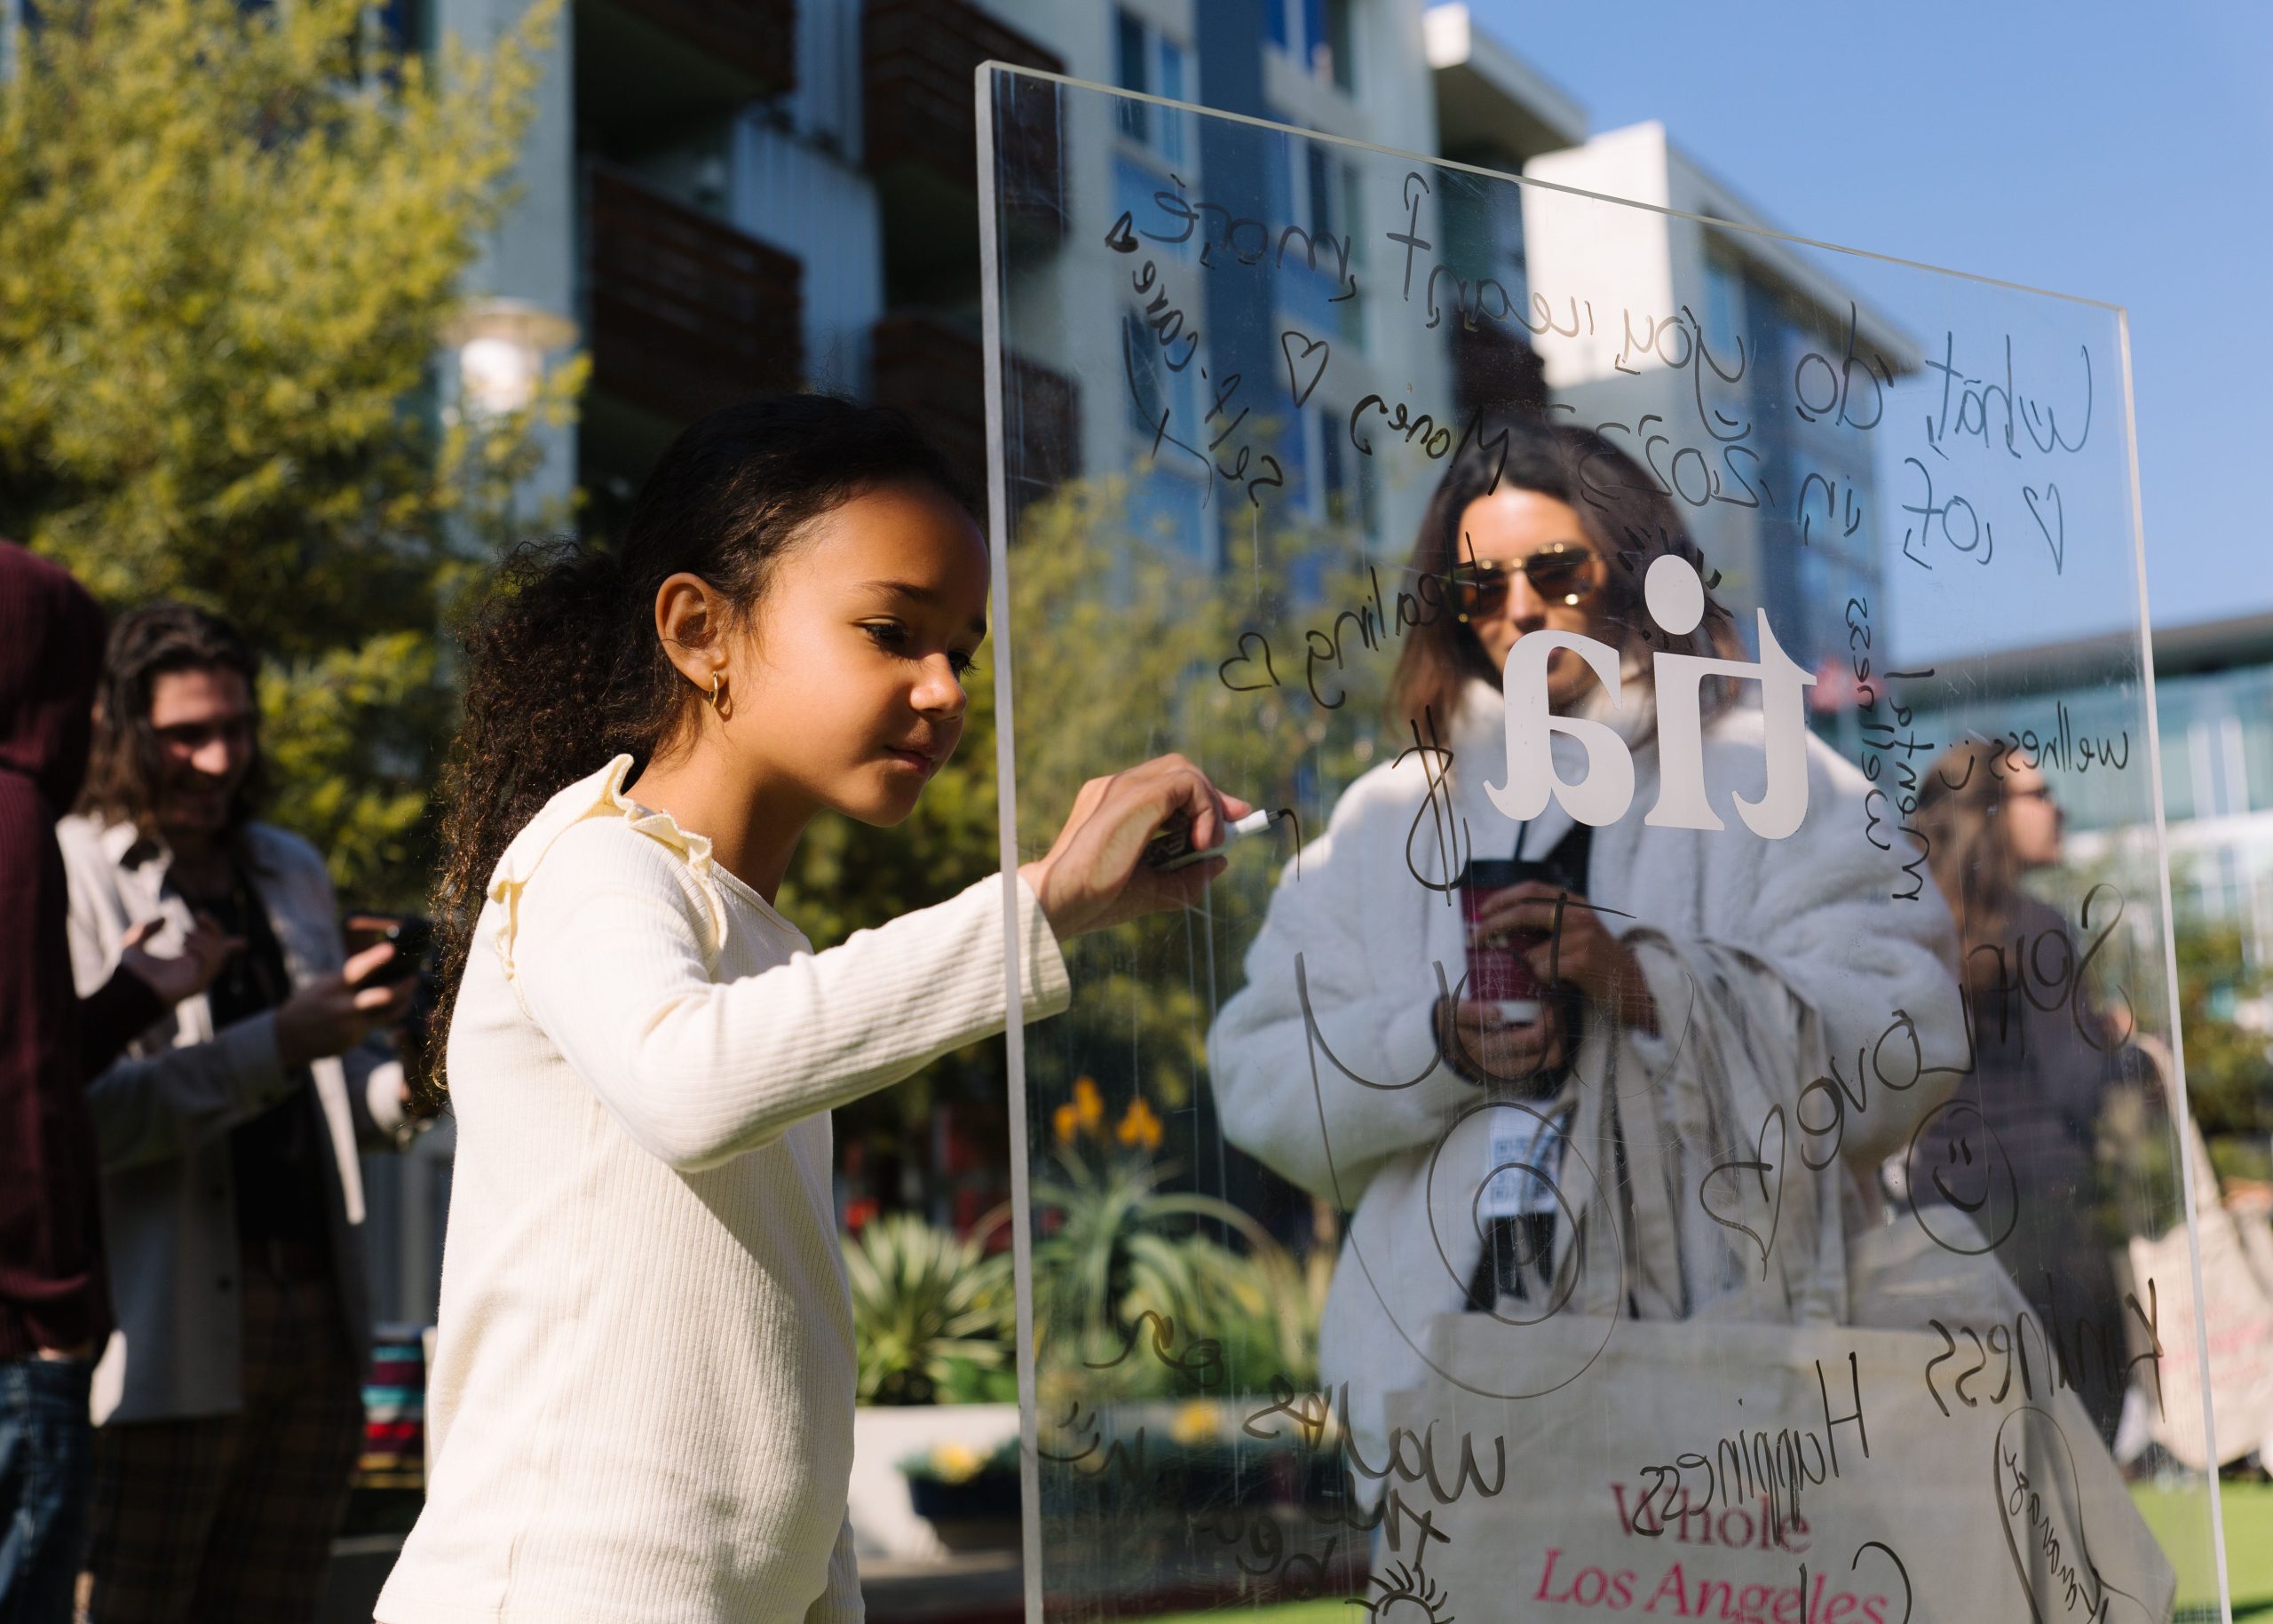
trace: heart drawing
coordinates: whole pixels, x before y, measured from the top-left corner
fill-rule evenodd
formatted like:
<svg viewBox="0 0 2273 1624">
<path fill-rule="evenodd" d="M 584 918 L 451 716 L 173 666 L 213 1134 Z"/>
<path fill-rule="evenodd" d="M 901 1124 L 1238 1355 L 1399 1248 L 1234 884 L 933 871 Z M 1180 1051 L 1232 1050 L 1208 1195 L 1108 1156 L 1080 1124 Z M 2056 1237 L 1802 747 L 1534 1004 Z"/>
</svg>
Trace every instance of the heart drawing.
<svg viewBox="0 0 2273 1624">
<path fill-rule="evenodd" d="M 1251 630 L 1242 633 L 1239 640 L 1239 654 L 1219 665 L 1219 679 L 1232 692 L 1252 692 L 1279 685 L 1271 664 L 1270 645 L 1260 632 Z M 1254 683 L 1234 682 L 1232 676 L 1233 669 L 1248 666 L 1255 657 L 1247 648 L 1250 640 L 1260 646 L 1264 681 Z"/>
<path fill-rule="evenodd" d="M 1321 381 L 1330 357 L 1330 347 L 1327 340 L 1312 338 L 1298 330 L 1289 329 L 1282 333 L 1281 348 L 1287 363 L 1290 393 L 1297 409 L 1303 407 Z M 1303 382 L 1303 374 L 1306 366 L 1309 369 L 1308 382 Z M 1318 357 L 1314 366 L 1310 365 L 1312 355 Z"/>
<path fill-rule="evenodd" d="M 1769 1258 L 1779 1223 L 1787 1132 L 1784 1109 L 1780 1104 L 1770 1108 L 1756 1138 L 1754 1158 L 1728 1161 L 1713 1167 L 1700 1181 L 1699 1198 L 1701 1209 L 1717 1224 L 1749 1237 L 1760 1249 L 1763 1280 L 1767 1278 Z M 1742 1218 L 1716 1208 L 1715 1180 L 1725 1175 L 1738 1175 L 1752 1174 L 1757 1185 L 1759 1201 L 1766 1210 L 1765 1235 Z M 1740 1176 L 1716 1193 L 1731 1211 L 1744 1211 L 1751 1198 Z M 1773 1154 L 1769 1153 L 1772 1132 Z"/>
<path fill-rule="evenodd" d="M 2032 487 L 2024 486 L 2024 500 L 2050 547 L 2055 567 L 2055 574 L 2062 573 L 2064 563 L 2064 504 L 2056 483 L 2048 481 L 2041 494 Z M 2049 503 L 2051 518 L 2047 519 L 2044 503 Z"/>
</svg>

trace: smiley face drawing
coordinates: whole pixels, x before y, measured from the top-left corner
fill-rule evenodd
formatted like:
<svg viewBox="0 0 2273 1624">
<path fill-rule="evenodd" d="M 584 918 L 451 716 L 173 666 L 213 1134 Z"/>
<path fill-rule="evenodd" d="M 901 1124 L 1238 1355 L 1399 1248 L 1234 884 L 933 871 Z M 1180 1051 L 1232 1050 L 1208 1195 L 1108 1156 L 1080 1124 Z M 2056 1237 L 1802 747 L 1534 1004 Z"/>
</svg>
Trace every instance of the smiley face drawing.
<svg viewBox="0 0 2273 1624">
<path fill-rule="evenodd" d="M 1952 1099 L 1936 1108 L 1914 1131 L 1906 1158 L 1913 1214 L 1928 1236 L 1946 1249 L 1963 1256 L 1977 1256 L 1994 1249 L 2011 1235 L 2017 1223 L 2020 1200 L 2018 1176 L 2009 1156 L 1980 1109 L 1966 1100 Z M 1938 1156 L 1930 1153 L 1936 1123 L 1947 1118 L 1946 1144 Z M 1922 1199 L 1928 1192 L 1936 1200 Z"/>
</svg>

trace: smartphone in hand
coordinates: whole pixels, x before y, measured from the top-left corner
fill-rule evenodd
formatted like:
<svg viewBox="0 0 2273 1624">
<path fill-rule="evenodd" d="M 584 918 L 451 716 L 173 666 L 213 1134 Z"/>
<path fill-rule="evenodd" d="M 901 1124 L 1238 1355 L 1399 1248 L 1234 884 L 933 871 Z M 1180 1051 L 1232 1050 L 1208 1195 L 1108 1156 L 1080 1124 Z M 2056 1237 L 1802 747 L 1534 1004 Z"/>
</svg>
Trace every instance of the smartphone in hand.
<svg viewBox="0 0 2273 1624">
<path fill-rule="evenodd" d="M 341 923 L 349 957 L 384 942 L 394 947 L 395 955 L 368 974 L 357 986 L 391 985 L 418 978 L 428 971 L 435 941 L 432 920 L 415 915 L 360 912 L 346 915 Z"/>
</svg>

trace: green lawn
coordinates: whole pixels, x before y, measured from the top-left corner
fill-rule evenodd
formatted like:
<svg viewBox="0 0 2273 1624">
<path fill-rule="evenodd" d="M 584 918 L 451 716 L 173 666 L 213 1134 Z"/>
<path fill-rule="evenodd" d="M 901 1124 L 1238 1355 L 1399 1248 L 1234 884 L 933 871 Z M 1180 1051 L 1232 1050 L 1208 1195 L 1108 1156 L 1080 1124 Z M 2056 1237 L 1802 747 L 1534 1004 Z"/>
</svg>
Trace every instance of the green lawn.
<svg viewBox="0 0 2273 1624">
<path fill-rule="evenodd" d="M 2273 1485 L 2228 1481 L 2222 1485 L 2227 1551 L 2236 1620 L 2273 1620 Z M 2133 1491 L 2141 1511 L 2178 1567 L 2181 1618 L 2214 1619 L 2216 1592 L 2208 1556 L 2206 1490 L 2168 1491 L 2142 1485 Z M 1346 1600 L 1336 1598 L 1252 1610 L 1180 1614 L 1157 1620 L 1153 1624 L 1228 1624 L 1236 1620 L 1254 1620 L 1258 1624 L 1366 1624 L 1365 1614 Z"/>
<path fill-rule="evenodd" d="M 2273 1618 L 2273 1484 L 2228 1481 L 2221 1484 L 2227 1558 L 2236 1618 Z M 2169 1492 L 2142 1485 L 2133 1492 L 2141 1511 L 2179 1569 L 2179 1606 L 2210 1609 L 2200 1616 L 2214 1618 L 2216 1591 L 2208 1558 L 2206 1488 Z"/>
</svg>

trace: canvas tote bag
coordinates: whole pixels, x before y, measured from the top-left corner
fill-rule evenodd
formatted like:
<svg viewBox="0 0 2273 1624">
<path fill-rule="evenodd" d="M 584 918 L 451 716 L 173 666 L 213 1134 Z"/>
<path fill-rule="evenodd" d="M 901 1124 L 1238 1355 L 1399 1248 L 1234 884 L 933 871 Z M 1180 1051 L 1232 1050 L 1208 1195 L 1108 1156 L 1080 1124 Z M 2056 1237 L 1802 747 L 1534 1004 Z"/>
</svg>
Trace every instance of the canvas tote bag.
<svg viewBox="0 0 2273 1624">
<path fill-rule="evenodd" d="M 2206 1343 L 2198 1340 L 2191 1315 L 2166 1315 L 2161 1328 L 2160 1389 L 2145 1408 L 2148 1436 L 2189 1469 L 2205 1471 L 2239 1459 L 2254 1450 L 2273 1451 L 2273 1290 L 2253 1258 L 2245 1221 L 2262 1230 L 2262 1216 L 2245 1220 L 2224 1208 L 2208 1149 L 2191 1115 L 2175 1113 L 2193 1184 Z M 2119 1279 L 2142 1299 L 2153 1281 L 2166 1301 L 2191 1287 L 2188 1227 L 2182 1224 L 2155 1238 L 2134 1237 L 2116 1260 Z M 2203 1423 L 2201 1363 L 2206 1347 L 2217 1459 L 2214 1463 Z M 2174 1070 L 2164 1045 L 2141 1042 L 2166 1092 L 2171 1089 Z"/>
<path fill-rule="evenodd" d="M 1426 1461 L 1439 1470 L 1426 1477 L 1395 1471 L 1400 1550 L 1377 1552 L 1374 1604 L 1408 1596 L 1415 1620 L 1709 1619 L 1748 1624 L 1998 1624 L 2011 1620 L 2165 1624 L 2173 1612 L 2176 1576 L 2134 1509 L 2088 1414 L 2036 1359 L 1970 1374 L 1927 1319 L 2012 1326 L 2027 1304 L 1992 1260 L 1952 1255 L 1907 1218 L 1865 1234 L 1849 1250 L 1848 1324 L 1639 1320 L 1574 1311 L 1517 1327 L 1484 1313 L 1445 1314 L 1426 1327 L 1427 1382 L 1388 1397 L 1390 1461 Z M 1509 1400 L 1511 1358 L 1532 1371 L 1574 1373 L 1549 1393 Z M 1934 1228 L 1945 1240 L 1961 1232 L 1954 1214 Z"/>
</svg>

